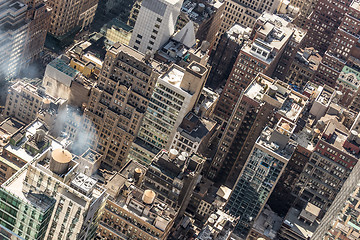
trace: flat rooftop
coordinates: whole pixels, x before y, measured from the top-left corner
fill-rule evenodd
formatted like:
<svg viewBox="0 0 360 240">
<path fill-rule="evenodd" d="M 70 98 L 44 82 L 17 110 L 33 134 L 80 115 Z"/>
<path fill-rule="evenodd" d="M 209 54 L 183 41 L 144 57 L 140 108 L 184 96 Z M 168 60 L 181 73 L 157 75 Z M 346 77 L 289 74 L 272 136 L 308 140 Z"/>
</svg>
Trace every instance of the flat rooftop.
<svg viewBox="0 0 360 240">
<path fill-rule="evenodd" d="M 268 102 L 273 105 L 275 104 L 279 109 L 279 113 L 280 113 L 285 117 L 293 121 L 297 120 L 305 105 L 308 99 L 307 97 L 300 94 L 292 90 L 290 86 L 280 81 L 276 81 L 260 73 L 245 90 L 245 95 L 250 98 L 254 100 L 259 102 L 264 101 Z"/>
<path fill-rule="evenodd" d="M 317 227 L 318 227 L 319 223 L 320 222 L 316 221 L 311 225 L 307 223 L 306 223 L 298 218 L 301 212 L 300 210 L 293 208 L 291 208 L 288 212 L 283 223 L 285 225 L 293 231 L 301 236 L 305 239 L 310 238 L 313 234 Z"/>
<path fill-rule="evenodd" d="M 174 65 L 172 65 L 169 70 L 160 77 L 162 80 L 167 82 L 171 84 L 175 87 L 181 89 L 180 87 L 182 79 L 183 79 L 185 70 L 183 70 L 179 67 Z"/>
<path fill-rule="evenodd" d="M 39 209 L 43 212 L 44 212 L 48 209 L 53 205 L 55 204 L 55 200 L 51 198 L 50 198 L 44 194 L 32 192 L 24 192 L 23 190 L 23 186 L 28 168 L 26 166 L 26 168 L 19 170 L 22 172 L 17 172 L 16 175 L 9 179 L 9 181 L 5 182 L 2 186 L 5 190 L 12 194 L 16 196 L 23 201 Z"/>
</svg>

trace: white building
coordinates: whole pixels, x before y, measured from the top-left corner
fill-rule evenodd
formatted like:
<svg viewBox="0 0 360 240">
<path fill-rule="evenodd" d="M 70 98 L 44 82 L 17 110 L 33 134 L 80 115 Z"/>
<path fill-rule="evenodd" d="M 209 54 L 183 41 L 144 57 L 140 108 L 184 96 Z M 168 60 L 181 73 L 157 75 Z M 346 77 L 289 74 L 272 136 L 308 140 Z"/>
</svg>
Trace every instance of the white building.
<svg viewBox="0 0 360 240">
<path fill-rule="evenodd" d="M 188 112 L 191 111 L 197 101 L 205 82 L 207 75 L 207 68 L 193 61 L 185 70 L 177 65 L 173 65 L 158 79 L 136 140 L 133 144 L 130 153 L 130 158 L 147 163 L 148 164 L 155 155 L 162 149 L 169 149 L 172 140 L 178 127 Z"/>
<path fill-rule="evenodd" d="M 145 54 L 149 50 L 154 52 L 163 46 L 167 42 L 174 32 L 177 19 L 179 15 L 183 0 L 143 0 L 142 3 L 139 14 L 136 21 L 130 41 L 129 46 L 134 48 Z"/>
</svg>

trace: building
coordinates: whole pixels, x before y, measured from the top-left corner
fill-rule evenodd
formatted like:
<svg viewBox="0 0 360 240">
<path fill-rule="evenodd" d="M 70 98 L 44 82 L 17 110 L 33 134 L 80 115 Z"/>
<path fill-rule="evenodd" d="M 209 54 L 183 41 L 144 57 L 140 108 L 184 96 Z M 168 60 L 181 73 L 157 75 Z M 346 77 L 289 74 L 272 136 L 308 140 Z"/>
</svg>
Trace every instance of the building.
<svg viewBox="0 0 360 240">
<path fill-rule="evenodd" d="M 290 23 L 279 17 L 267 13 L 257 19 L 256 24 L 257 28 L 254 28 L 250 38 L 251 40 L 242 47 L 228 79 L 222 92 L 215 110 L 216 119 L 220 122 L 227 122 L 233 111 L 236 103 L 240 96 L 242 90 L 246 89 L 253 79 L 258 73 L 263 73 L 266 75 L 271 76 L 274 72 L 279 61 L 287 45 L 293 36 L 295 31 L 291 28 L 286 26 Z"/>
<path fill-rule="evenodd" d="M 212 67 L 206 85 L 214 89 L 226 83 L 224 81 L 229 78 L 230 73 L 238 55 L 245 41 L 249 39 L 251 30 L 250 28 L 246 28 L 238 24 L 234 24 L 229 30 L 222 34 L 217 47 L 216 50 L 212 51 L 212 55 L 209 63 Z"/>
<path fill-rule="evenodd" d="M 107 40 L 107 45 L 110 46 L 118 42 L 122 44 L 130 45 L 129 44 L 133 28 L 124 23 L 116 18 L 114 18 L 114 19 L 105 25 L 101 28 L 101 33 L 103 33 Z"/>
<path fill-rule="evenodd" d="M 47 1 L 41 0 L 25 0 L 24 3 L 28 6 L 27 14 L 27 18 L 30 23 L 29 24 L 28 39 L 26 45 L 25 58 L 28 64 L 33 60 L 39 58 L 44 46 L 46 35 L 48 30 L 50 26 L 50 21 L 52 10 L 48 6 Z"/>
<path fill-rule="evenodd" d="M 98 3 L 98 0 L 85 0 L 73 1 L 69 2 L 65 0 L 57 1 L 59 0 L 51 0 L 47 2 L 52 9 L 51 24 L 49 30 L 51 34 L 57 37 L 64 37 L 67 33 L 72 32 L 75 30 L 82 30 L 91 24 L 95 15 Z"/>
<path fill-rule="evenodd" d="M 183 215 L 190 201 L 192 195 L 200 176 L 205 160 L 195 154 L 189 156 L 186 152 L 180 153 L 173 149 L 169 151 L 163 150 L 157 154 L 145 174 L 142 186 L 143 189 L 150 189 L 154 191 L 159 199 L 179 212 L 179 216 Z"/>
<path fill-rule="evenodd" d="M 133 33 L 130 40 L 129 46 L 130 46 L 144 54 L 148 51 L 154 52 L 163 46 L 169 39 L 174 32 L 177 19 L 180 13 L 180 11 L 183 1 L 181 0 L 176 0 L 172 1 L 166 0 L 156 0 L 158 1 L 142 0 L 141 7 L 134 26 Z"/>
<path fill-rule="evenodd" d="M 10 86 L 5 105 L 5 110 L 3 114 L 6 117 L 14 117 L 28 125 L 37 118 L 41 118 L 44 120 L 48 120 L 47 122 L 52 129 L 55 127 L 53 125 L 57 114 L 61 109 L 65 107 L 66 100 L 59 98 L 55 98 L 45 93 L 43 88 L 35 86 L 29 83 L 25 83 L 21 81 L 17 81 L 17 82 Z"/>
<path fill-rule="evenodd" d="M 236 223 L 237 219 L 223 211 L 218 209 L 217 211 L 210 215 L 210 216 L 207 220 L 203 228 L 196 238 L 196 240 L 201 240 L 214 239 L 218 240 L 225 239 L 229 239 L 232 232 Z"/>
<path fill-rule="evenodd" d="M 177 130 L 171 144 L 170 149 L 175 149 L 180 152 L 186 152 L 190 155 L 194 153 L 199 153 L 197 154 L 202 155 L 208 151 L 208 146 L 209 144 L 215 136 L 216 128 L 216 122 L 206 119 L 200 118 L 193 113 L 194 112 L 189 112 L 184 118 Z"/>
<path fill-rule="evenodd" d="M 212 160 L 208 175 L 209 179 L 217 179 L 217 181 L 226 181 L 227 186 L 233 187 L 238 177 L 238 175 L 247 160 L 252 148 L 265 126 L 272 124 L 282 117 L 283 117 L 294 123 L 296 123 L 306 104 L 308 98 L 291 89 L 290 86 L 280 81 L 276 81 L 262 74 L 258 74 L 252 82 L 241 95 L 238 100 L 225 128 L 217 148 L 216 153 Z"/>
<path fill-rule="evenodd" d="M 253 227 L 252 227 L 247 239 L 252 240 L 264 239 L 265 240 L 271 240 L 276 239 L 277 235 L 278 232 L 281 226 L 282 222 L 283 219 L 280 217 L 274 212 L 266 205 L 259 216 L 254 223 Z"/>
<path fill-rule="evenodd" d="M 8 179 L 21 168 L 29 162 L 31 162 L 38 154 L 42 154 L 47 151 L 50 147 L 57 148 L 62 148 L 65 144 L 55 140 L 49 134 L 48 129 L 44 123 L 38 120 L 36 120 L 31 123 L 25 127 L 19 129 L 8 139 L 7 143 L 3 148 L 1 159 L 2 159 L 1 164 L 2 181 L 4 182 Z"/>
<path fill-rule="evenodd" d="M 0 123 L 0 151 L 2 154 L 2 149 L 9 141 L 9 140 L 12 136 L 14 134 L 25 126 L 25 123 L 24 123 L 20 121 L 15 118 L 11 118 L 11 117 L 6 119 Z"/>
<path fill-rule="evenodd" d="M 279 4 L 279 0 L 272 1 L 262 0 L 255 2 L 250 1 L 252 0 L 243 0 L 239 1 L 229 0 L 225 1 L 225 5 L 220 14 L 220 22 L 214 25 L 216 37 L 210 42 L 212 49 L 217 47 L 219 41 L 221 36 L 229 30 L 235 23 L 239 24 L 243 26 L 252 28 L 257 20 L 263 12 L 268 12 L 271 14 L 275 12 Z"/>
<path fill-rule="evenodd" d="M 1 186 L 1 201 L 3 204 L 1 208 L 2 213 L 1 222 L 7 228 L 25 239 L 53 238 L 66 239 L 72 238 L 77 239 L 86 239 L 94 237 L 105 203 L 107 196 L 105 189 L 98 186 L 96 180 L 91 177 L 84 174 L 85 169 L 79 169 L 79 159 L 63 148 L 48 148 L 48 150 L 38 155 L 18 171 Z"/>
<path fill-rule="evenodd" d="M 137 135 L 157 80 L 160 75 L 158 62 L 144 58 L 145 56 L 139 52 L 125 45 L 115 44 L 108 51 L 106 55 L 101 73 L 97 85 L 92 90 L 84 112 L 83 130 L 94 136 L 90 141 L 90 146 L 105 157 L 103 163 L 106 168 L 115 169 L 119 169 L 124 165 L 132 143 Z"/>
<path fill-rule="evenodd" d="M 266 127 L 256 142 L 249 157 L 242 170 L 228 201 L 224 207 L 231 215 L 238 217 L 239 221 L 234 231 L 234 234 L 244 238 L 248 235 L 251 228 L 261 212 L 278 181 L 294 151 L 297 145 L 289 138 L 294 131 L 295 125 L 282 117 L 273 130 Z"/>
<path fill-rule="evenodd" d="M 2 30 L 0 38 L 1 44 L 2 42 L 0 49 L 2 53 L 0 59 L 0 67 L 1 75 L 6 77 L 10 76 L 11 77 L 19 73 L 20 70 L 28 65 L 32 61 L 38 57 L 43 48 L 49 23 L 51 11 L 43 1 L 26 1 L 10 0 L 12 1 L 2 0 L 0 4 L 1 11 L 0 28 Z"/>
<path fill-rule="evenodd" d="M 314 10 L 318 0 L 292 0 L 290 1 L 291 3 L 290 4 L 298 8 L 299 10 L 297 14 L 297 15 L 293 21 L 294 24 L 301 28 L 305 28 L 306 21 L 312 13 Z"/>
<path fill-rule="evenodd" d="M 130 237 L 136 237 L 140 239 L 149 239 L 153 240 L 160 239 L 166 239 L 177 215 L 177 213 L 174 208 L 165 202 L 160 200 L 156 193 L 150 189 L 142 190 L 140 186 L 146 170 L 143 165 L 136 162 L 130 161 L 117 173 L 107 182 L 105 186 L 110 195 L 98 229 L 98 236 L 102 239 L 106 238 L 111 239 L 122 239 Z"/>
<path fill-rule="evenodd" d="M 294 61 L 293 61 L 287 74 L 283 81 L 294 86 L 297 89 L 303 89 L 308 82 L 312 80 L 314 75 L 317 70 L 322 58 L 318 53 L 318 51 L 313 48 L 304 48 L 297 51 Z"/>
<path fill-rule="evenodd" d="M 159 78 L 156 83 L 154 91 L 151 97 L 149 105 L 146 111 L 136 139 L 132 146 L 130 157 L 145 164 L 149 164 L 154 156 L 162 149 L 168 149 L 170 146 L 177 130 L 183 119 L 193 108 L 199 99 L 202 89 L 205 83 L 208 71 L 206 67 L 195 62 L 193 62 L 184 69 L 174 64 L 169 67 Z"/>
<path fill-rule="evenodd" d="M 71 61 L 66 56 L 62 55 L 52 61 L 47 65 L 43 79 L 42 86 L 47 94 L 56 98 L 62 98 L 68 100 L 68 104 L 79 107 L 83 107 L 83 104 L 88 102 L 89 98 L 90 90 L 94 84 L 94 81 L 85 77 L 77 70 L 71 67 Z"/>
<path fill-rule="evenodd" d="M 356 142 L 354 134 L 356 131 L 351 133 L 340 123 L 336 116 L 327 115 L 320 119 L 318 127 L 322 133 L 309 160 L 305 166 L 303 171 L 300 176 L 298 183 L 300 189 L 297 194 L 299 200 L 310 202 L 321 210 L 318 216 L 319 221 L 323 218 L 336 197 L 341 191 L 342 187 L 352 172 L 358 160 L 357 156 L 358 152 L 357 150 L 359 146 Z"/>
<path fill-rule="evenodd" d="M 330 7 L 331 11 L 338 9 L 337 14 L 341 14 L 341 18 L 334 17 L 330 18 L 337 22 L 333 24 L 336 29 L 331 31 L 332 41 L 326 40 L 326 47 L 329 46 L 322 59 L 322 60 L 314 77 L 314 82 L 322 84 L 326 84 L 334 88 L 340 73 L 345 65 L 355 63 L 355 65 L 359 66 L 358 61 L 360 54 L 357 44 L 359 38 L 358 33 L 360 29 L 360 18 L 359 20 L 360 9 L 358 0 L 350 4 L 351 1 L 345 1 L 337 4 L 340 6 L 334 8 Z M 321 39 L 327 40 L 327 36 L 321 36 Z M 325 24 L 331 28 L 330 24 Z M 342 5 L 346 3 L 346 7 Z M 327 32 L 326 35 L 330 35 Z M 341 6 L 342 9 L 338 8 Z M 322 1 L 317 2 L 321 3 Z M 326 1 L 327 5 L 328 1 Z"/>
<path fill-rule="evenodd" d="M 318 50 L 321 57 L 329 47 L 336 32 L 341 23 L 344 16 L 347 11 L 352 0 L 346 0 L 339 2 L 335 0 L 317 0 L 317 2 L 312 13 L 310 15 L 305 22 L 305 25 L 309 27 L 307 27 L 307 35 L 304 41 L 304 47 L 313 47 Z"/>
<path fill-rule="evenodd" d="M 336 83 L 336 89 L 342 92 L 341 104 L 344 106 L 348 106 L 348 109 L 354 111 L 354 112 L 358 112 L 360 111 L 359 92 L 360 76 L 360 72 L 358 66 L 354 65 L 355 66 L 344 66 L 341 72 L 340 73 Z"/>
<path fill-rule="evenodd" d="M 299 209 L 292 207 L 287 214 L 283 222 L 279 231 L 278 236 L 279 240 L 306 240 L 311 239 L 316 229 L 319 225 L 319 221 L 317 219 L 318 214 L 319 216 L 320 209 L 311 203 L 307 203 L 304 208 Z"/>
<path fill-rule="evenodd" d="M 325 235 L 325 239 L 337 239 L 341 238 L 356 239 L 360 238 L 360 235 L 357 218 L 359 211 L 358 207 L 360 202 L 359 195 L 359 186 L 356 186 L 355 190 L 351 194 L 344 203 L 337 215 L 337 219 L 330 225 L 330 229 L 328 231 Z"/>
</svg>

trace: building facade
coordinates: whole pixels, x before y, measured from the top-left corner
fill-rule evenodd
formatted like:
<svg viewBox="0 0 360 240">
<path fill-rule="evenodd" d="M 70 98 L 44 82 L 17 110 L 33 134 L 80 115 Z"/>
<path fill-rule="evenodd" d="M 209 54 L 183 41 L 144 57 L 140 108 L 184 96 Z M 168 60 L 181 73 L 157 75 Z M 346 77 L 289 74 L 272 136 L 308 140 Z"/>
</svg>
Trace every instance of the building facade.
<svg viewBox="0 0 360 240">
<path fill-rule="evenodd" d="M 254 222 L 264 207 L 269 197 L 277 183 L 296 147 L 295 143 L 289 139 L 294 129 L 295 125 L 282 117 L 274 129 L 265 128 L 261 135 L 255 144 L 249 157 L 239 177 L 227 203 L 224 208 L 232 215 L 240 219 L 234 231 L 239 237 L 246 238 Z"/>
<path fill-rule="evenodd" d="M 105 156 L 104 163 L 107 168 L 119 169 L 124 165 L 132 143 L 137 135 L 144 115 L 148 105 L 156 82 L 160 73 L 157 71 L 158 63 L 154 61 L 145 60 L 143 54 L 125 45 L 116 44 L 111 47 L 107 53 L 99 79 L 97 86 L 93 88 L 86 108 L 84 114 L 84 130 L 95 136 L 90 141 L 90 145 L 100 153 Z"/>
<path fill-rule="evenodd" d="M 132 35 L 130 41 L 129 45 L 135 49 L 145 54 L 147 51 L 154 52 L 160 48 L 168 41 L 171 36 L 175 31 L 175 27 L 177 19 L 180 13 L 180 11 L 183 1 L 181 0 L 175 1 L 161 0 L 153 1 L 147 0 L 143 0 L 135 23 Z"/>
</svg>

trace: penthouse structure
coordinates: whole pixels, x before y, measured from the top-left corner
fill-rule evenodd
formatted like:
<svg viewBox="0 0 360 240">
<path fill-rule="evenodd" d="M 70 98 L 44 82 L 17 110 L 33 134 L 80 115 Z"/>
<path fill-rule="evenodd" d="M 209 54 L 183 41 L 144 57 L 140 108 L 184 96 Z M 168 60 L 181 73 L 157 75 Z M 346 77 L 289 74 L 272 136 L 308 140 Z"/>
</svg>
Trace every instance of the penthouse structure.
<svg viewBox="0 0 360 240">
<path fill-rule="evenodd" d="M 143 0 L 141 3 L 141 7 L 135 23 L 132 35 L 130 41 L 129 46 L 130 46 L 144 54 L 148 51 L 154 52 L 163 46 L 169 39 L 174 32 L 177 19 L 180 13 L 180 11 L 183 1 L 181 0 L 159 0 L 155 1 Z"/>
<path fill-rule="evenodd" d="M 259 16 L 264 12 L 274 13 L 276 10 L 280 1 L 272 1 L 262 0 L 255 3 L 249 0 L 245 0 L 239 1 L 227 0 L 225 4 L 224 8 L 221 8 L 221 17 L 219 23 L 213 25 L 216 29 L 216 37 L 211 44 L 211 48 L 216 48 L 221 36 L 226 32 L 236 23 L 237 23 L 243 26 L 252 28 L 256 21 Z"/>
<path fill-rule="evenodd" d="M 88 102 L 91 87 L 94 85 L 94 81 L 90 80 L 82 75 L 79 71 L 71 67 L 71 62 L 68 58 L 64 56 L 60 56 L 49 63 L 46 68 L 43 79 L 42 86 L 47 94 L 56 98 L 62 98 L 68 100 L 68 103 L 74 106 L 81 107 Z"/>
<path fill-rule="evenodd" d="M 109 192 L 110 196 L 108 200 L 97 232 L 99 237 L 113 239 L 122 239 L 130 237 L 136 237 L 142 239 L 149 239 L 153 240 L 160 239 L 166 239 L 177 215 L 177 211 L 170 205 L 159 199 L 158 195 L 152 190 L 148 189 L 142 190 L 140 186 L 144 177 L 146 170 L 142 165 L 134 161 L 130 161 L 117 173 L 112 177 L 105 186 Z"/>
<path fill-rule="evenodd" d="M 297 145 L 289 138 L 294 131 L 295 125 L 282 117 L 273 129 L 266 127 L 256 142 L 247 161 L 244 166 L 235 185 L 228 201 L 224 207 L 231 215 L 240 218 L 234 232 L 238 237 L 246 238 L 254 222 L 257 218 L 265 205 L 267 200 L 271 194 L 294 151 Z"/>
<path fill-rule="evenodd" d="M 90 134 L 94 134 L 94 139 L 90 139 L 90 145 L 105 157 L 103 164 L 108 168 L 113 169 L 119 169 L 124 165 L 132 143 L 137 135 L 144 115 L 148 105 L 156 82 L 160 74 L 157 61 L 151 61 L 139 52 L 127 46 L 119 44 L 114 44 L 108 51 L 105 58 L 101 74 L 96 87 L 92 89 L 87 106 L 84 112 L 84 130 Z"/>
<path fill-rule="evenodd" d="M 35 157 L 32 161 L 28 163 L 2 185 L 0 191 L 1 202 L 3 203 L 0 211 L 2 212 L 1 223 L 13 232 L 26 239 L 52 238 L 67 239 L 71 238 L 80 239 L 86 239 L 94 237 L 107 196 L 105 189 L 101 188 L 96 185 L 96 180 L 85 174 L 86 169 L 80 168 L 81 160 L 62 148 L 53 148 L 43 152 Z"/>
<path fill-rule="evenodd" d="M 244 45 L 240 52 L 224 88 L 222 92 L 215 110 L 216 119 L 222 122 L 227 122 L 233 112 L 236 102 L 240 96 L 242 90 L 246 89 L 253 79 L 258 73 L 263 73 L 268 76 L 272 75 L 287 45 L 293 36 L 294 30 L 286 26 L 289 23 L 279 17 L 274 17 L 268 18 L 266 13 L 263 17 L 259 18 L 255 25 L 259 27 L 253 29 L 252 34 L 251 41 Z"/>
<path fill-rule="evenodd" d="M 175 135 L 177 129 L 187 114 L 193 109 L 199 98 L 202 90 L 204 86 L 208 71 L 206 67 L 196 62 L 192 62 L 186 69 L 180 67 L 174 64 L 164 73 L 160 76 L 155 85 L 154 91 L 151 97 L 149 105 L 146 111 L 136 139 L 132 147 L 130 158 L 135 159 L 144 163 L 149 164 L 153 158 L 160 150 L 169 148 Z"/>
<path fill-rule="evenodd" d="M 226 177 L 228 186 L 233 186 L 236 180 L 238 175 L 245 163 L 251 151 L 251 148 L 266 125 L 283 117 L 294 123 L 296 123 L 307 101 L 306 97 L 292 90 L 290 86 L 280 81 L 276 81 L 262 74 L 258 74 L 252 82 L 242 94 L 237 102 L 219 143 L 217 151 L 214 157 L 207 176 L 211 179 L 220 179 Z"/>
</svg>

